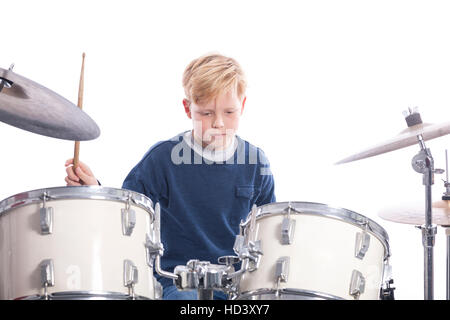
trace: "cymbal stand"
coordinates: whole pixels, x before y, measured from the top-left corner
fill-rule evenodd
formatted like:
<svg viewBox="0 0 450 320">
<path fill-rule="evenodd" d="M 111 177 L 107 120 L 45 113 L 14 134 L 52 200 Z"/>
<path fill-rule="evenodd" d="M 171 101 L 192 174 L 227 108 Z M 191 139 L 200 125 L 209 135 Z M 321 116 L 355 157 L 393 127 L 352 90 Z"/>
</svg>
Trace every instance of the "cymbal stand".
<svg viewBox="0 0 450 320">
<path fill-rule="evenodd" d="M 447 248 L 446 252 L 447 256 L 446 261 L 446 300 L 450 300 L 450 225 L 442 225 L 442 226 L 445 230 L 447 241 Z M 444 181 L 445 191 L 442 196 L 442 200 L 446 201 L 450 200 L 450 186 L 448 168 L 448 155 L 447 150 L 445 150 L 446 160 L 446 180 L 442 180 Z"/>
<path fill-rule="evenodd" d="M 425 224 L 419 227 L 422 231 L 422 241 L 424 249 L 424 296 L 425 300 L 433 300 L 434 296 L 434 259 L 433 252 L 437 230 L 437 226 L 432 224 L 432 186 L 434 183 L 434 161 L 430 151 L 425 145 L 424 139 L 420 133 L 417 137 L 421 150 L 412 160 L 412 166 L 415 171 L 423 174 L 423 185 L 425 185 Z M 422 123 L 420 116 L 420 114 L 415 111 L 414 112 L 409 109 L 409 115 L 405 116 L 408 127 Z"/>
</svg>

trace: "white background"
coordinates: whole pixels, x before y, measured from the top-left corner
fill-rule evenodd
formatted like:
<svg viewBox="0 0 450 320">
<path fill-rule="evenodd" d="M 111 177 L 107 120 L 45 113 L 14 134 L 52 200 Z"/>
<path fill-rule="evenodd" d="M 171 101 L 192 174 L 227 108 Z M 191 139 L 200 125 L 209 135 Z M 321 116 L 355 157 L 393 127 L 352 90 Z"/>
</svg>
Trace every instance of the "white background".
<svg viewBox="0 0 450 320">
<path fill-rule="evenodd" d="M 83 108 L 99 125 L 102 133 L 98 139 L 81 143 L 80 159 L 89 165 L 104 186 L 121 187 L 122 181 L 151 145 L 190 128 L 191 123 L 183 111 L 181 78 L 184 68 L 192 59 L 209 52 L 218 52 L 236 58 L 246 70 L 249 83 L 246 106 L 239 133 L 241 137 L 262 148 L 270 160 L 276 183 L 277 201 L 312 201 L 351 209 L 379 223 L 389 234 L 397 299 L 423 299 L 423 250 L 420 231 L 411 225 L 393 223 L 378 217 L 381 208 L 424 201 L 423 177 L 411 168 L 410 161 L 420 148 L 413 146 L 375 157 L 339 166 L 333 165 L 336 161 L 392 138 L 407 127 L 401 111 L 418 105 L 423 121 L 436 124 L 450 119 L 450 25 L 448 1 L 317 1 L 16 1 L 2 1 L 0 6 L 2 30 L 0 50 L 0 66 L 6 69 L 14 61 L 16 73 L 42 84 L 76 104 L 82 52 L 86 52 L 84 102 Z M 35 189 L 65 185 L 65 160 L 73 156 L 73 142 L 41 136 L 0 123 L 0 198 Z M 439 226 L 435 249 L 435 299 L 445 299 L 445 270 L 446 246 L 444 229 Z M 438 168 L 445 168 L 445 150 L 449 145 L 449 135 L 427 142 Z M 438 201 L 443 190 L 442 176 L 436 176 L 432 200 Z"/>
</svg>

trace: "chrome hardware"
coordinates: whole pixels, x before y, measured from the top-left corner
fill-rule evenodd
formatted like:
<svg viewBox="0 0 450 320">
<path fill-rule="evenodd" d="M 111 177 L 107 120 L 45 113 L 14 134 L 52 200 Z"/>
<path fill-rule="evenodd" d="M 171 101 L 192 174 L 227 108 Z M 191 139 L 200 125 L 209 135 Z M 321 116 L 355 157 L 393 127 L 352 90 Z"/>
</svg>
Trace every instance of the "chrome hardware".
<svg viewBox="0 0 450 320">
<path fill-rule="evenodd" d="M 356 270 L 353 270 L 351 278 L 349 293 L 352 296 L 356 299 L 359 299 L 359 297 L 363 292 L 364 294 L 365 286 L 365 279 L 362 274 L 362 273 Z"/>
<path fill-rule="evenodd" d="M 228 266 L 232 266 L 240 261 L 239 257 L 235 256 L 222 256 L 218 258 L 218 262 L 219 264 Z"/>
<path fill-rule="evenodd" d="M 122 227 L 123 235 L 130 236 L 136 224 L 136 214 L 134 210 L 130 208 L 131 196 L 129 194 L 125 209 L 121 209 L 122 223 Z"/>
<path fill-rule="evenodd" d="M 432 247 L 435 245 L 435 237 L 437 233 L 437 226 L 433 224 L 434 225 L 432 225 L 428 227 L 426 225 L 416 226 L 416 228 L 421 230 L 422 232 L 422 240 L 423 246 L 427 248 Z"/>
<path fill-rule="evenodd" d="M 394 296 L 394 292 L 395 288 L 390 286 L 394 283 L 392 276 L 392 267 L 390 266 L 388 261 L 386 261 L 384 265 L 382 282 L 382 286 L 380 290 L 380 299 L 383 300 L 395 300 Z"/>
<path fill-rule="evenodd" d="M 361 232 L 356 233 L 355 249 L 355 257 L 362 260 L 367 252 L 369 248 L 370 242 L 370 235 L 365 231 Z"/>
<path fill-rule="evenodd" d="M 147 254 L 147 264 L 153 268 L 153 261 L 159 256 L 164 256 L 164 247 L 161 241 L 161 234 L 160 230 L 161 224 L 161 208 L 158 201 L 155 206 L 155 219 L 153 222 L 153 230 L 154 230 L 153 234 L 154 242 L 147 233 L 145 237 L 145 247 Z"/>
<path fill-rule="evenodd" d="M 160 204 L 156 202 L 155 209 L 155 219 L 153 223 L 154 229 L 153 238 L 154 238 L 153 242 L 151 238 L 147 233 L 145 245 L 147 257 L 147 264 L 151 267 L 153 267 L 153 263 L 158 256 L 163 256 L 164 252 L 164 248 L 162 243 L 160 241 Z"/>
<path fill-rule="evenodd" d="M 49 287 L 53 287 L 54 285 L 54 267 L 53 260 L 51 259 L 44 259 L 40 264 L 41 284 L 44 289 L 44 299 L 46 299 L 47 300 L 49 295 L 47 289 Z"/>
<path fill-rule="evenodd" d="M 174 274 L 178 276 L 174 279 L 174 283 L 179 290 L 190 290 L 198 288 L 199 284 L 199 275 L 189 266 L 184 266 L 180 265 L 182 266 L 176 266 L 174 269 Z"/>
<path fill-rule="evenodd" d="M 233 250 L 238 256 L 240 252 L 241 252 L 245 245 L 245 237 L 241 235 L 237 235 L 235 239 L 234 245 L 233 246 Z"/>
<path fill-rule="evenodd" d="M 294 210 L 291 205 L 291 201 L 290 203 L 289 201 L 287 211 L 287 216 L 283 218 L 282 224 L 281 227 L 281 243 L 284 245 L 292 244 L 294 235 L 296 221 L 291 219 L 291 210 Z"/>
<path fill-rule="evenodd" d="M 207 261 L 189 260 L 185 266 L 175 266 L 174 273 L 179 277 L 174 281 L 176 286 L 180 290 L 190 290 L 194 289 L 203 290 L 221 290 L 225 289 L 227 282 L 227 273 L 229 270 L 229 266 L 218 265 L 212 264 Z M 233 267 L 231 271 L 235 271 Z"/>
<path fill-rule="evenodd" d="M 260 261 L 263 254 L 261 250 L 261 240 L 260 240 L 253 242 L 249 242 L 248 246 L 249 270 L 250 272 L 254 271 L 259 268 Z"/>
<path fill-rule="evenodd" d="M 446 166 L 445 173 L 446 171 L 446 180 L 442 179 L 442 180 L 444 183 L 445 191 L 442 196 L 442 200 L 450 200 L 450 185 L 448 167 L 448 154 L 447 150 L 445 150 Z"/>
<path fill-rule="evenodd" d="M 276 263 L 276 275 L 277 283 L 283 282 L 287 282 L 289 271 L 290 257 L 286 256 L 278 259 Z"/>
<path fill-rule="evenodd" d="M 257 236 L 257 230 L 256 219 L 257 213 L 261 210 L 255 205 L 253 205 L 251 213 L 250 221 L 250 225 L 248 229 L 247 238 L 243 235 L 236 235 L 235 242 L 233 248 L 234 251 L 241 260 L 245 260 L 249 263 L 244 264 L 249 271 L 255 271 L 259 267 L 260 259 L 261 255 L 263 254 L 261 250 L 261 240 L 256 240 Z"/>
<path fill-rule="evenodd" d="M 163 256 L 164 250 L 163 244 L 160 241 L 160 204 L 156 202 L 155 209 L 155 220 L 153 221 L 154 229 L 154 241 L 151 241 L 150 237 L 147 235 L 145 247 L 147 248 L 147 262 L 150 267 L 151 263 L 150 261 L 154 256 L 155 262 L 154 266 L 156 271 L 158 275 L 174 280 L 174 284 L 175 282 L 180 280 L 178 275 L 174 273 L 162 270 L 161 265 L 161 256 Z"/>
<path fill-rule="evenodd" d="M 249 228 L 248 237 L 249 241 L 255 241 L 257 237 L 257 233 L 256 216 L 257 216 L 259 211 L 259 210 L 255 203 L 252 207 L 250 220 L 250 224 Z"/>
<path fill-rule="evenodd" d="M 261 240 L 255 241 L 248 241 L 247 245 L 244 244 L 244 240 L 243 236 L 238 235 L 235 240 L 235 243 L 233 248 L 235 252 L 241 260 L 247 260 L 248 262 L 247 266 L 249 272 L 255 271 L 259 267 L 260 259 L 263 254 L 261 250 Z"/>
<path fill-rule="evenodd" d="M 208 265 L 203 275 L 203 288 L 206 289 L 221 289 L 222 287 L 222 281 L 226 267 L 224 266 L 212 265 Z"/>
<path fill-rule="evenodd" d="M 285 217 L 282 222 L 281 229 L 281 242 L 283 245 L 287 245 L 292 244 L 294 236 L 295 226 L 296 221 L 291 219 L 287 217 Z"/>
<path fill-rule="evenodd" d="M 129 288 L 129 294 L 133 299 L 135 298 L 134 287 L 138 282 L 138 270 L 137 268 L 131 260 L 124 260 L 124 286 Z"/>
<path fill-rule="evenodd" d="M 392 268 L 389 264 L 388 260 L 386 260 L 384 264 L 382 280 L 382 283 L 388 283 L 392 278 Z"/>
<path fill-rule="evenodd" d="M 154 287 L 155 299 L 157 300 L 161 300 L 163 296 L 163 288 L 161 284 L 154 278 L 153 279 L 154 283 Z"/>
<path fill-rule="evenodd" d="M 409 128 L 415 125 L 421 124 L 423 123 L 417 106 L 412 109 L 410 107 L 409 109 L 402 112 L 405 119 Z"/>
<path fill-rule="evenodd" d="M 41 234 L 44 235 L 50 234 L 52 233 L 54 212 L 53 207 L 46 207 L 46 201 L 48 197 L 47 192 L 44 192 L 43 197 L 42 195 L 43 201 L 43 206 L 40 210 L 40 222 Z"/>
<path fill-rule="evenodd" d="M 12 87 L 13 83 L 13 82 L 4 78 L 0 77 L 0 92 L 4 89 L 2 88 L 6 88 L 8 89 Z M 12 71 L 14 64 L 11 64 L 9 68 L 9 71 Z"/>
<path fill-rule="evenodd" d="M 154 262 L 157 256 L 163 256 L 164 250 L 163 244 L 152 241 L 149 235 L 147 233 L 146 236 L 146 240 L 144 244 L 146 252 L 146 257 L 147 263 L 149 267 L 153 268 L 154 264 Z"/>
</svg>

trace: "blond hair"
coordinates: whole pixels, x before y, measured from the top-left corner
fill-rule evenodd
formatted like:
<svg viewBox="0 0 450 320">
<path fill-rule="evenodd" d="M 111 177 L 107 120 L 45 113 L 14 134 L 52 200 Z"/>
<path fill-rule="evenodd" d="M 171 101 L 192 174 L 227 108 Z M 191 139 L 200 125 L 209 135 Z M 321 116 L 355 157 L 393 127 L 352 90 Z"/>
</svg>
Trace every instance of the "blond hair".
<svg viewBox="0 0 450 320">
<path fill-rule="evenodd" d="M 193 60 L 186 68 L 184 72 L 182 81 L 187 99 L 196 103 L 206 103 L 217 97 L 221 93 L 230 90 L 237 94 L 241 99 L 245 94 L 247 84 L 244 72 L 239 64 L 235 59 L 215 53 L 205 55 Z"/>
</svg>

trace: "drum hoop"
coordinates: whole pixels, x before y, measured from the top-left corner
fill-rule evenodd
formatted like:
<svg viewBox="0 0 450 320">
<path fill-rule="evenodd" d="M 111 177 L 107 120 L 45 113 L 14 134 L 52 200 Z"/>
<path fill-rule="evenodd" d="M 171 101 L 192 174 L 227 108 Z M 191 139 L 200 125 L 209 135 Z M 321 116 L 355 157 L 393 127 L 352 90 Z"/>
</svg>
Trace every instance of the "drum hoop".
<svg viewBox="0 0 450 320">
<path fill-rule="evenodd" d="M 391 254 L 388 235 L 384 228 L 374 221 L 369 218 L 358 213 L 344 208 L 328 206 L 327 204 L 311 202 L 292 201 L 290 202 L 276 202 L 263 205 L 258 207 L 258 212 L 256 216 L 256 220 L 269 216 L 274 216 L 282 213 L 286 213 L 290 205 L 293 210 L 291 210 L 291 214 L 295 214 L 318 215 L 338 220 L 349 223 L 364 230 L 367 223 L 367 231 L 371 233 L 381 241 L 385 249 L 385 259 L 389 258 Z M 251 211 L 244 222 L 243 220 L 240 225 L 241 230 L 250 224 L 251 216 Z"/>
<path fill-rule="evenodd" d="M 78 300 L 81 298 L 85 298 L 94 300 L 100 298 L 104 298 L 110 300 L 128 300 L 132 299 L 141 300 L 153 300 L 147 297 L 137 295 L 133 298 L 129 294 L 117 292 L 107 291 L 63 291 L 59 292 L 53 292 L 48 294 L 48 299 L 51 300 L 55 299 L 72 300 Z M 36 295 L 32 295 L 21 297 L 15 299 L 26 300 L 45 300 L 45 295 L 34 294 Z"/>
<path fill-rule="evenodd" d="M 109 200 L 121 202 L 127 202 L 129 195 L 132 203 L 150 213 L 153 223 L 154 217 L 153 203 L 149 197 L 131 190 L 99 186 L 69 186 L 65 187 L 55 187 L 32 190 L 14 195 L 5 199 L 0 202 L 0 217 L 8 212 L 9 210 L 22 207 L 34 203 L 43 203 L 42 195 L 47 192 L 47 203 L 56 200 L 72 200 L 76 199 L 99 200 Z"/>
<path fill-rule="evenodd" d="M 300 289 L 289 288 L 279 289 L 280 290 L 273 289 L 263 288 L 265 289 L 260 289 L 248 291 L 242 293 L 235 298 L 235 300 L 239 300 L 241 298 L 245 298 L 250 297 L 267 294 L 272 295 L 276 295 L 278 290 L 278 294 L 306 296 L 310 297 L 314 299 L 335 300 L 345 300 L 344 298 L 329 294 L 317 291 Z"/>
</svg>

